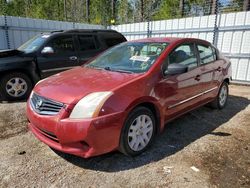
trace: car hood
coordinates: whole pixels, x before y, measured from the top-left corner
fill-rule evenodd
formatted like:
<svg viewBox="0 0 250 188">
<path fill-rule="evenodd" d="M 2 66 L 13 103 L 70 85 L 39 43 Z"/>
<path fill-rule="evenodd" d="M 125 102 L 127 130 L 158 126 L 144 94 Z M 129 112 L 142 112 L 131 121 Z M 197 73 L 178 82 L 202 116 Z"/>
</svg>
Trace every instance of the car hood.
<svg viewBox="0 0 250 188">
<path fill-rule="evenodd" d="M 67 71 L 63 72 L 50 77 L 43 80 L 38 83 L 34 89 L 34 92 L 44 97 L 60 102 L 67 104 L 76 104 L 80 99 L 89 94 L 94 92 L 109 91 L 113 91 L 120 86 L 132 80 L 137 78 L 143 74 L 134 74 L 114 72 L 109 71 L 105 70 L 100 70 L 89 68 L 82 67 L 78 67 Z"/>
<path fill-rule="evenodd" d="M 24 61 L 31 60 L 33 59 L 32 56 L 26 54 L 18 50 L 14 50 L 16 49 L 12 50 L 0 50 L 0 65 L 4 65 L 10 63 Z"/>
</svg>

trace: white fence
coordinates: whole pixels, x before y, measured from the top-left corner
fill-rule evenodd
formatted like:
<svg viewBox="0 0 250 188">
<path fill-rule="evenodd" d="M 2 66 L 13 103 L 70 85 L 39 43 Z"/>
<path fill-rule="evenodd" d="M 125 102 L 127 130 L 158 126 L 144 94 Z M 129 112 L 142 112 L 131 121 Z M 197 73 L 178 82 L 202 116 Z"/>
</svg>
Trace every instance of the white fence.
<svg viewBox="0 0 250 188">
<path fill-rule="evenodd" d="M 19 46 L 26 41 L 35 35 L 39 33 L 44 32 L 56 30 L 77 29 L 102 29 L 106 28 L 104 26 L 96 25 L 84 24 L 68 22 L 56 21 L 47 20 L 35 19 L 16 17 L 8 16 L 0 16 L 0 49 L 15 48 Z"/>
<path fill-rule="evenodd" d="M 233 77 L 234 81 L 250 83 L 250 11 L 246 12 L 241 12 L 218 15 L 217 20 L 217 28 L 215 24 L 216 15 L 196 17 L 168 20 L 138 23 L 120 25 L 116 26 L 112 26 L 111 28 L 123 33 L 128 40 L 143 38 L 148 36 L 155 37 L 190 37 L 204 39 L 213 43 L 228 57 L 231 59 L 233 71 Z"/>
</svg>

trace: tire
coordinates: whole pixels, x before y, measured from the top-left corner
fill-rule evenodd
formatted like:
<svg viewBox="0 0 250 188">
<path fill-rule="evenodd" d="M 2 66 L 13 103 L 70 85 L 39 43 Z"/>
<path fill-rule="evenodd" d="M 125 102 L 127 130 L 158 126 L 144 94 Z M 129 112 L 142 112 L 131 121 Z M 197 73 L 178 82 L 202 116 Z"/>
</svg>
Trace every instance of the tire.
<svg viewBox="0 0 250 188">
<path fill-rule="evenodd" d="M 210 103 L 210 106 L 215 109 L 222 109 L 226 106 L 228 98 L 228 93 L 229 89 L 228 88 L 228 84 L 227 82 L 223 82 L 219 90 L 218 94 L 216 98 L 213 102 Z"/>
<path fill-rule="evenodd" d="M 122 129 L 120 140 L 120 145 L 119 147 L 120 151 L 126 155 L 131 156 L 135 156 L 140 154 L 148 148 L 154 139 L 156 127 L 156 122 L 154 114 L 148 108 L 144 107 L 138 107 L 131 111 L 126 120 Z M 139 121 L 144 121 L 145 123 L 146 124 L 140 126 L 140 125 Z"/>
<path fill-rule="evenodd" d="M 32 83 L 30 79 L 26 74 L 18 72 L 14 72 L 6 74 L 1 78 L 0 83 L 0 87 L 2 95 L 3 100 L 13 101 L 27 99 L 32 90 Z"/>
</svg>

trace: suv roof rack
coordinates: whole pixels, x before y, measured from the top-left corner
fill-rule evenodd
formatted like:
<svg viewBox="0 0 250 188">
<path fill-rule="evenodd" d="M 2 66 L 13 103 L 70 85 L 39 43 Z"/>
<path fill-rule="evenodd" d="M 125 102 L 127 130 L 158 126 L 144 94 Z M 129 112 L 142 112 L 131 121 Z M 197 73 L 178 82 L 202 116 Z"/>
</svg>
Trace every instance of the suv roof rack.
<svg viewBox="0 0 250 188">
<path fill-rule="evenodd" d="M 74 33 L 89 32 L 117 32 L 117 31 L 109 29 L 72 29 L 70 30 L 65 30 L 62 32 L 69 33 Z"/>
</svg>

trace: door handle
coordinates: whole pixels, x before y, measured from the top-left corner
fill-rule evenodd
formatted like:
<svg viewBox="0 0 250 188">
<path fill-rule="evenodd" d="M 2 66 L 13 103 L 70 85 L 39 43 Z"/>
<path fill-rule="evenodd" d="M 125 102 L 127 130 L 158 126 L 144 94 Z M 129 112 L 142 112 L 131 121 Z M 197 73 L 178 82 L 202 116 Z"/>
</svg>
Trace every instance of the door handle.
<svg viewBox="0 0 250 188">
<path fill-rule="evenodd" d="M 72 56 L 68 58 L 71 60 L 74 61 L 78 59 L 76 56 Z"/>
<path fill-rule="evenodd" d="M 222 69 L 220 66 L 215 70 L 219 72 L 223 70 Z"/>
<path fill-rule="evenodd" d="M 195 78 L 196 81 L 200 81 L 201 77 L 200 75 L 197 75 Z"/>
</svg>

